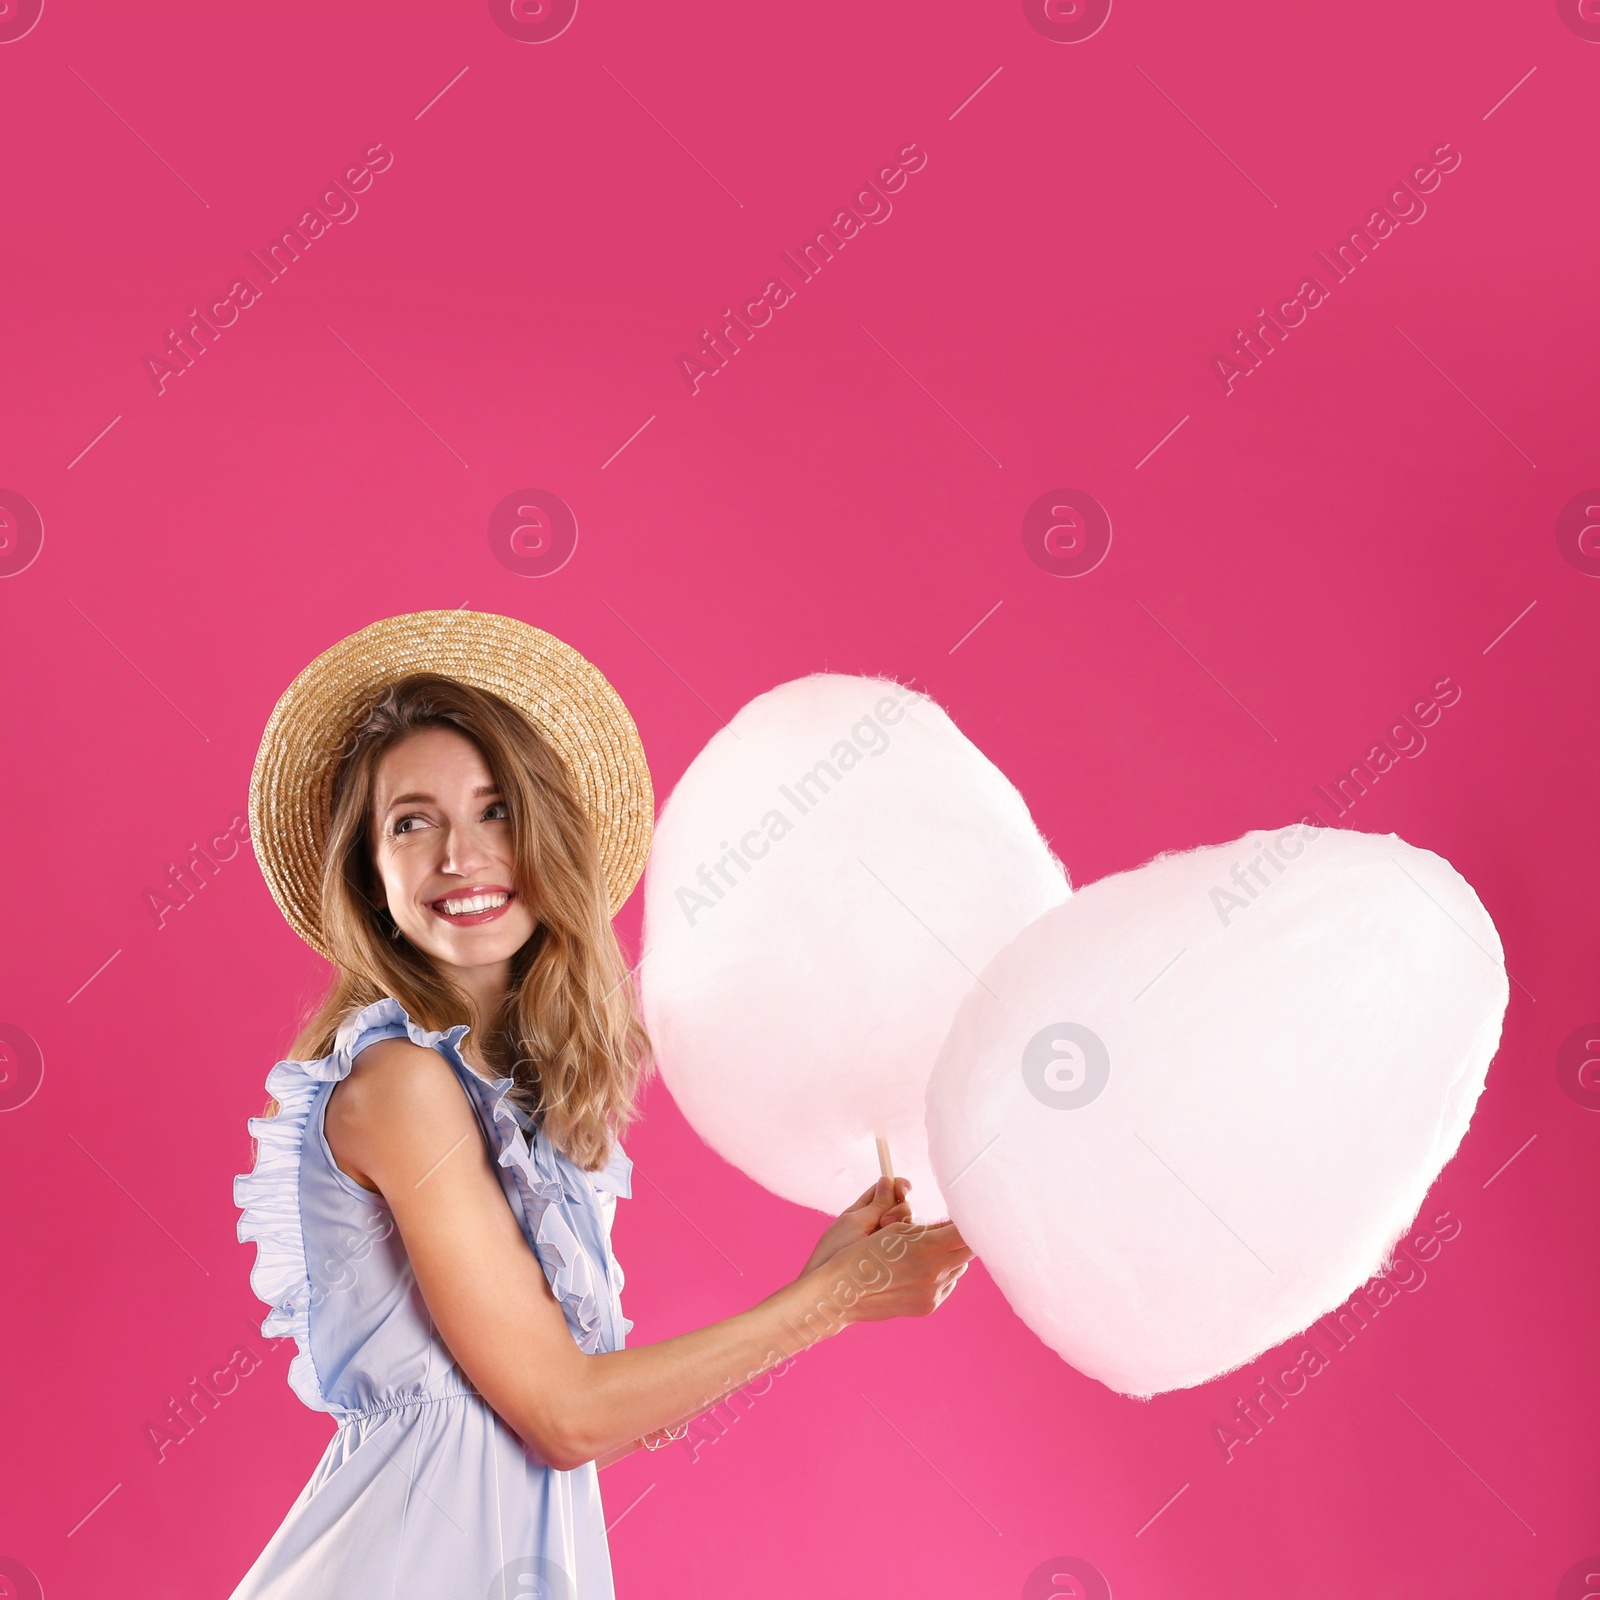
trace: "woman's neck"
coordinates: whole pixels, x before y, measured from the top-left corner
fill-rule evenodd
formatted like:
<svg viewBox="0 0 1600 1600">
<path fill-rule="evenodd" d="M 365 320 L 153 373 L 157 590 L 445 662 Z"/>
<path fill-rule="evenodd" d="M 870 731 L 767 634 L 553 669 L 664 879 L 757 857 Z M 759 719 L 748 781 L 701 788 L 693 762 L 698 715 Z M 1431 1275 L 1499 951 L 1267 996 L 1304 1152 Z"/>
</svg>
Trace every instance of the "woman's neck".
<svg viewBox="0 0 1600 1600">
<path fill-rule="evenodd" d="M 497 1075 L 504 1053 L 503 1043 L 497 1036 L 497 1023 L 509 988 L 509 962 L 490 968 L 457 968 L 449 971 L 448 976 L 457 988 L 465 994 L 471 1008 L 469 1015 L 469 1031 L 464 1041 L 464 1055 L 478 1070 Z"/>
</svg>

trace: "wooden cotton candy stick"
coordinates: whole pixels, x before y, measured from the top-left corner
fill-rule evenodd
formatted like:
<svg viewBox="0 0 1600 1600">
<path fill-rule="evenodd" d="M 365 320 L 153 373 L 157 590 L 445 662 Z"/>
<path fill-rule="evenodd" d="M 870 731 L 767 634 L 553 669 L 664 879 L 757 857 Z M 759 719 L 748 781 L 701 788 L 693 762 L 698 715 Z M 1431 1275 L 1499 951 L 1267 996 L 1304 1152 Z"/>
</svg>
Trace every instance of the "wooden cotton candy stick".
<svg viewBox="0 0 1600 1600">
<path fill-rule="evenodd" d="M 895 1198 L 895 1177 L 888 1143 L 885 1137 L 877 1135 L 876 1143 L 881 1175 L 889 1180 L 891 1202 Z"/>
</svg>

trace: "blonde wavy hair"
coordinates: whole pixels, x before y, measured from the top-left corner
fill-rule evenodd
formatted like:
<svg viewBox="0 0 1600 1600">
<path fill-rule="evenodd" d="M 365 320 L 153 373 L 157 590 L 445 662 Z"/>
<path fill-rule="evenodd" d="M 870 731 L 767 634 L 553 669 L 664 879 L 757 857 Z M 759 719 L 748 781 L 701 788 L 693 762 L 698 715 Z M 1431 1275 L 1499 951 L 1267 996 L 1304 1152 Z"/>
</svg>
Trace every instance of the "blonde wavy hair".
<svg viewBox="0 0 1600 1600">
<path fill-rule="evenodd" d="M 513 1078 L 512 1101 L 541 1121 L 551 1142 L 584 1170 L 599 1170 L 637 1114 L 636 1096 L 655 1064 L 624 958 L 613 931 L 595 835 L 560 757 L 521 711 L 489 692 L 433 672 L 404 676 L 379 692 L 353 724 L 345 741 L 332 799 L 332 822 L 322 863 L 321 926 L 335 966 L 327 991 L 293 1042 L 294 1059 L 314 1060 L 331 1052 L 338 1027 L 350 1014 L 383 997 L 393 997 L 419 1025 L 434 1032 L 468 1021 L 486 1061 Z M 424 952 L 395 937 L 374 864 L 373 795 L 377 765 L 386 751 L 419 729 L 450 728 L 477 745 L 509 805 L 516 884 L 538 919 L 534 933 L 513 956 L 507 993 L 496 1017 L 478 1019 L 471 1001 Z"/>
</svg>

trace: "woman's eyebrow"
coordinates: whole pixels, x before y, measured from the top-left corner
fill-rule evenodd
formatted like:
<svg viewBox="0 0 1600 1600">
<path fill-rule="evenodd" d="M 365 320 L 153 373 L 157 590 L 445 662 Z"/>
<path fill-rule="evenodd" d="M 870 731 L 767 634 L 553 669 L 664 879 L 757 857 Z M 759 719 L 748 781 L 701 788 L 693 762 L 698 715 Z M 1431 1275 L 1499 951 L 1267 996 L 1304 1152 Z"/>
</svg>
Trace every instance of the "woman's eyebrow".
<svg viewBox="0 0 1600 1600">
<path fill-rule="evenodd" d="M 399 805 L 409 803 L 437 803 L 433 795 L 421 792 L 411 792 L 393 798 L 386 809 L 391 810 Z M 476 787 L 473 791 L 473 798 L 502 794 L 499 787 L 494 785 Z"/>
</svg>

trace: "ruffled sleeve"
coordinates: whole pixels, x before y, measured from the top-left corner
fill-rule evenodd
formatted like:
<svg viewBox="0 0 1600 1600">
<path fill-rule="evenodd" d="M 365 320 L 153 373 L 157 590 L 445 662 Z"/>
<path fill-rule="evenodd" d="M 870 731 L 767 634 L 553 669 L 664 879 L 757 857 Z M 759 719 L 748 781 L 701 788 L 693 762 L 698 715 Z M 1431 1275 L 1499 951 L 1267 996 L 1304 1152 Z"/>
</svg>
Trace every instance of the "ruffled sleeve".
<svg viewBox="0 0 1600 1600">
<path fill-rule="evenodd" d="M 294 1337 L 298 1349 L 287 1374 L 291 1388 L 309 1408 L 326 1411 L 334 1409 L 323 1395 L 310 1352 L 309 1314 L 313 1296 L 300 1214 L 299 1187 L 301 1153 L 312 1113 L 322 1089 L 347 1077 L 358 1051 L 376 1040 L 415 1031 L 399 1003 L 386 998 L 355 1012 L 338 1029 L 331 1054 L 312 1061 L 282 1060 L 273 1067 L 265 1082 L 268 1093 L 280 1106 L 276 1116 L 249 1118 L 248 1128 L 258 1145 L 253 1170 L 234 1179 L 234 1199 L 241 1212 L 238 1239 L 257 1244 L 256 1262 L 249 1275 L 252 1292 L 271 1308 L 260 1328 L 265 1337 Z"/>
<path fill-rule="evenodd" d="M 631 1197 L 631 1162 L 617 1142 L 607 1166 L 591 1174 L 578 1167 L 550 1142 L 541 1125 L 533 1127 L 532 1138 L 502 1088 L 492 1111 L 504 1139 L 498 1159 L 519 1190 L 527 1233 L 578 1344 L 588 1353 L 621 1349 L 633 1323 L 622 1314 L 619 1298 L 625 1278 L 609 1242 L 609 1220 L 600 1196 Z"/>
<path fill-rule="evenodd" d="M 610 1246 L 608 1209 L 617 1197 L 630 1197 L 632 1164 L 618 1141 L 606 1166 L 593 1174 L 579 1168 L 551 1144 L 541 1126 L 532 1125 L 512 1102 L 513 1078 L 485 1079 L 467 1064 L 458 1047 L 470 1028 L 464 1023 L 438 1033 L 420 1028 L 397 1001 L 386 997 L 356 1012 L 339 1027 L 332 1053 L 316 1061 L 279 1061 L 268 1075 L 266 1089 L 280 1104 L 276 1117 L 250 1119 L 249 1129 L 259 1143 L 253 1171 L 235 1178 L 234 1197 L 242 1212 L 237 1236 L 258 1246 L 250 1279 L 253 1292 L 271 1308 L 261 1327 L 267 1337 L 294 1336 L 298 1350 L 288 1373 L 292 1389 L 312 1409 L 332 1410 L 322 1393 L 310 1355 L 311 1284 L 299 1208 L 299 1169 L 304 1140 L 320 1092 L 347 1076 L 359 1051 L 380 1038 L 406 1036 L 419 1045 L 438 1050 L 452 1066 L 474 1104 L 527 1241 L 539 1259 L 575 1340 L 588 1353 L 620 1349 L 633 1323 L 621 1314 L 622 1271 Z"/>
</svg>

